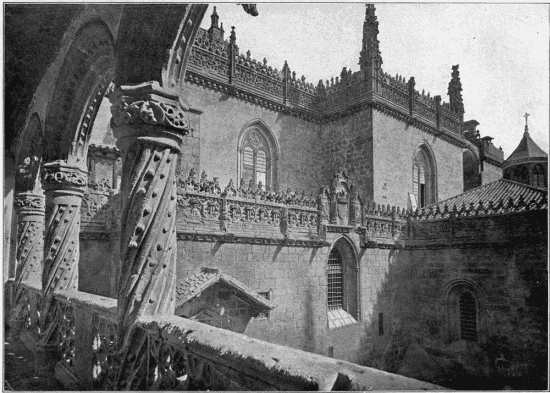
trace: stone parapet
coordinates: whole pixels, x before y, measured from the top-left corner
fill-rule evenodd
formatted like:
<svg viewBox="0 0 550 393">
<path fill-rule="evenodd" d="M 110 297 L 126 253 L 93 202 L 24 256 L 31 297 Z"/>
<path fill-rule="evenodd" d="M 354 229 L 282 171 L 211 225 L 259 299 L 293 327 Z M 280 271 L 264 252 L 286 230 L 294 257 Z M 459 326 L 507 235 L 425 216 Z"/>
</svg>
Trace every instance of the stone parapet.
<svg viewBox="0 0 550 393">
<path fill-rule="evenodd" d="M 275 111 L 299 117 L 315 123 L 323 123 L 352 112 L 366 105 L 378 104 L 400 112 L 408 122 L 417 122 L 435 132 L 450 134 L 453 139 L 462 140 L 461 130 L 462 116 L 452 108 L 450 104 L 441 101 L 441 96 L 435 96 L 414 90 L 414 77 L 407 82 L 402 76 L 393 77 L 381 70 L 374 73 L 363 71 L 353 72 L 344 68 L 339 76 L 316 85 L 307 82 L 304 76 L 298 78 L 285 61 L 282 71 L 267 65 L 266 59 L 259 61 L 252 58 L 249 50 L 246 54 L 239 54 L 234 30 L 230 41 L 212 39 L 206 30 L 200 29 L 190 55 L 186 79 L 188 83 L 198 84 Z"/>
</svg>

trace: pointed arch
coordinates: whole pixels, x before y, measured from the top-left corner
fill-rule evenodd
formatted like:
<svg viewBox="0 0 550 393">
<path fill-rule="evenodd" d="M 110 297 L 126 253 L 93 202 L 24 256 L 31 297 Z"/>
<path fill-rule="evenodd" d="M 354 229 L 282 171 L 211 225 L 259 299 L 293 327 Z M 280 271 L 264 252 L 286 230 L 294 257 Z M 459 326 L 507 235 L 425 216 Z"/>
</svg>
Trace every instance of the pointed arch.
<svg viewBox="0 0 550 393">
<path fill-rule="evenodd" d="M 351 240 L 344 236 L 340 236 L 333 244 L 329 252 L 326 269 L 327 273 L 327 299 L 328 327 L 332 329 L 344 326 L 349 324 L 356 323 L 359 318 L 359 302 L 358 281 L 359 273 L 357 252 Z"/>
<path fill-rule="evenodd" d="M 255 119 L 244 125 L 239 135 L 237 149 L 238 157 L 237 162 L 238 168 L 237 173 L 237 177 L 241 182 L 241 179 L 247 183 L 251 181 L 256 185 L 261 181 L 264 186 L 269 186 L 273 191 L 278 191 L 279 186 L 278 181 L 280 149 L 278 142 L 268 125 L 260 119 Z"/>
<path fill-rule="evenodd" d="M 50 104 L 45 121 L 46 134 L 44 152 L 44 161 L 64 160 L 68 161 L 73 160 L 85 167 L 88 144 L 97 112 L 114 75 L 115 59 L 114 39 L 107 25 L 100 19 L 95 19 L 83 25 L 76 34 L 64 59 L 54 87 L 53 99 Z"/>
<path fill-rule="evenodd" d="M 412 170 L 412 189 L 417 201 L 417 206 L 421 208 L 437 201 L 437 167 L 434 153 L 427 141 L 423 141 L 415 150 L 413 155 Z"/>
</svg>

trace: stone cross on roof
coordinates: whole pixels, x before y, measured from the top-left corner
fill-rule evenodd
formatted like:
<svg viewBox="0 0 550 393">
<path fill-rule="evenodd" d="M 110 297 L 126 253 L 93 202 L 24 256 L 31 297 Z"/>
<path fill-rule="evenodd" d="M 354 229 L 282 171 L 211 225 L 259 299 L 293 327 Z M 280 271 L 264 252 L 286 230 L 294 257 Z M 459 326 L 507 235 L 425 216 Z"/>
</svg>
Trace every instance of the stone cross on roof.
<svg viewBox="0 0 550 393">
<path fill-rule="evenodd" d="M 528 129 L 528 117 L 531 115 L 526 112 L 524 116 L 522 117 L 525 117 L 526 122 L 525 126 L 525 130 L 527 133 Z"/>
</svg>

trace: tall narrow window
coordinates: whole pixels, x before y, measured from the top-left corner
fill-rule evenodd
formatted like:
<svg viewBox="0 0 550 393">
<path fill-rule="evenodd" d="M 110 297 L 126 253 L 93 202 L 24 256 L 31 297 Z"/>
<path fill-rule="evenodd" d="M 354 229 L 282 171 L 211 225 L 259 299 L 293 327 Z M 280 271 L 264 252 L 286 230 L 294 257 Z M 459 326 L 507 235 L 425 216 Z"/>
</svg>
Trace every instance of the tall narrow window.
<svg viewBox="0 0 550 393">
<path fill-rule="evenodd" d="M 414 157 L 413 170 L 413 192 L 415 196 L 419 207 L 423 207 L 436 201 L 436 193 L 435 182 L 436 178 L 435 169 L 435 165 L 428 149 L 423 146 L 418 149 Z"/>
<path fill-rule="evenodd" d="M 271 189 L 275 187 L 272 174 L 273 170 L 273 160 L 272 156 L 271 145 L 261 129 L 257 128 L 253 128 L 247 132 L 242 140 L 240 150 L 240 178 L 244 181 L 246 185 L 252 184 L 257 187 L 261 181 L 262 187 L 269 186 Z"/>
<path fill-rule="evenodd" d="M 357 298 L 358 294 L 357 287 L 357 267 L 355 255 L 353 249 L 347 240 L 340 238 L 331 250 L 328 257 L 327 270 L 327 295 L 328 325 L 329 329 L 333 329 L 356 323 L 357 321 L 358 306 Z"/>
<path fill-rule="evenodd" d="M 469 341 L 477 341 L 477 319 L 476 302 L 474 296 L 470 292 L 466 291 L 460 297 L 459 303 L 460 321 L 460 331 L 461 339 Z"/>
<path fill-rule="evenodd" d="M 333 248 L 329 254 L 328 269 L 328 292 L 327 297 L 329 310 L 341 309 L 343 306 L 343 279 L 342 258 L 337 248 Z"/>
</svg>

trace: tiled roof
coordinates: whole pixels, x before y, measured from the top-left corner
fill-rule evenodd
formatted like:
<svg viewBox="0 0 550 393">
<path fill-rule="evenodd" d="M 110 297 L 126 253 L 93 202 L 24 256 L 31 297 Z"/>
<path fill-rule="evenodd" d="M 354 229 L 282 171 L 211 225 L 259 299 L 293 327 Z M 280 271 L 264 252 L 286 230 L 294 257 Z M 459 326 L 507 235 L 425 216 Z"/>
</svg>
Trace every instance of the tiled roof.
<svg viewBox="0 0 550 393">
<path fill-rule="evenodd" d="M 256 293 L 234 278 L 217 269 L 205 268 L 203 267 L 200 272 L 192 275 L 182 280 L 177 284 L 176 291 L 176 307 L 179 307 L 190 300 L 198 296 L 205 290 L 216 283 L 221 282 L 235 289 L 239 292 L 240 297 L 244 298 L 259 308 L 263 311 L 268 311 L 276 308 L 273 304 L 262 296 Z"/>
<path fill-rule="evenodd" d="M 504 166 L 508 166 L 517 163 L 528 161 L 534 159 L 548 159 L 548 154 L 541 149 L 532 139 L 527 131 L 524 134 L 522 139 L 517 147 L 511 155 L 505 160 Z"/>
<path fill-rule="evenodd" d="M 496 181 L 480 186 L 458 195 L 431 205 L 426 208 L 435 208 L 438 206 L 442 211 L 446 204 L 450 210 L 455 205 L 460 209 L 463 203 L 468 210 L 473 202 L 476 208 L 481 201 L 486 208 L 490 201 L 496 204 L 501 200 L 505 203 L 509 203 L 511 197 L 513 202 L 517 206 L 522 196 L 525 203 L 534 202 L 541 203 L 540 210 L 547 209 L 547 191 L 527 185 L 504 179 L 501 179 Z"/>
</svg>

